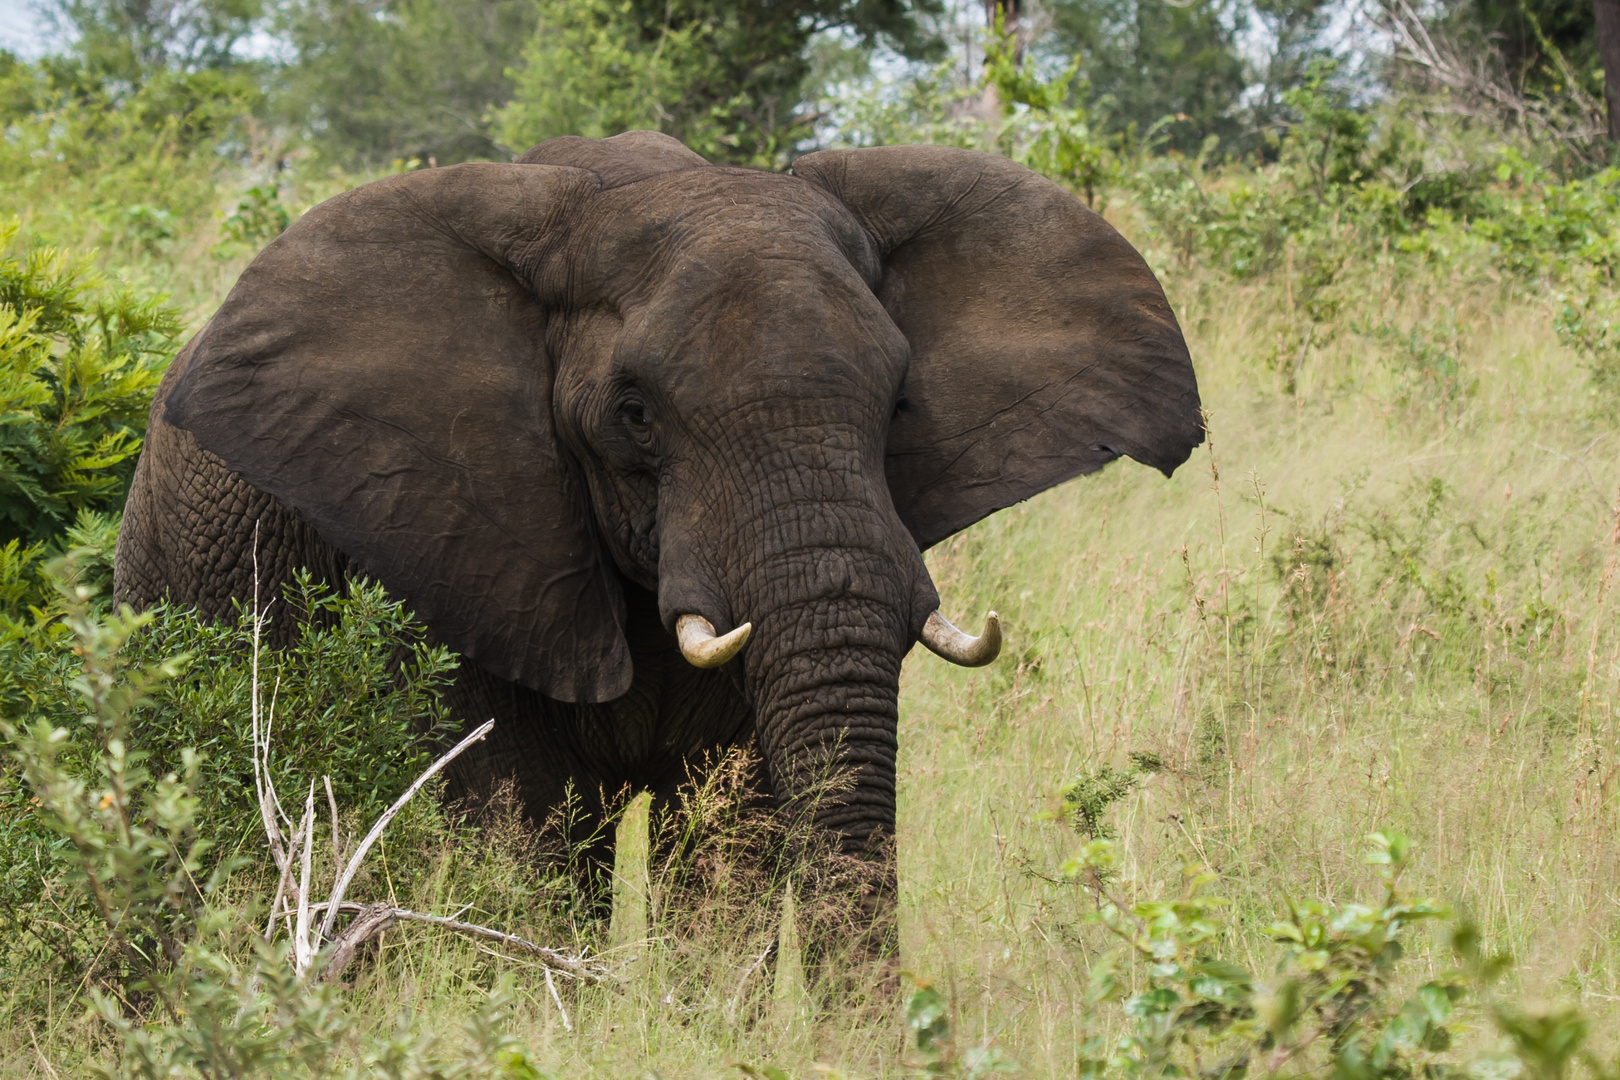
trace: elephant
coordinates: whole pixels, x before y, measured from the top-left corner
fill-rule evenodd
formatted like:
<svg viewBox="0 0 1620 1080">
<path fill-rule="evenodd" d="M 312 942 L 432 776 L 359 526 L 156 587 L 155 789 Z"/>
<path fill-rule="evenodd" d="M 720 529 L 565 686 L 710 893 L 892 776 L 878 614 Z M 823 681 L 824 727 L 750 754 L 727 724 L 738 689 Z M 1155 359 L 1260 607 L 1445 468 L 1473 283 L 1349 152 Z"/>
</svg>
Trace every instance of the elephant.
<svg viewBox="0 0 1620 1080">
<path fill-rule="evenodd" d="M 994 612 L 976 637 L 949 624 L 921 553 L 987 515 L 1125 455 L 1171 475 L 1205 436 L 1190 351 L 1160 284 L 1140 254 L 1100 216 L 1055 183 L 1001 156 L 931 145 L 840 149 L 800 155 L 787 173 L 715 166 L 666 135 L 633 131 L 604 140 L 554 137 L 507 163 L 470 163 L 408 172 L 366 184 L 314 207 L 260 252 L 163 378 L 129 496 L 115 558 L 115 599 L 140 607 L 166 600 L 223 619 L 258 592 L 273 596 L 301 566 L 332 582 L 360 572 L 380 582 L 463 660 L 447 698 L 459 718 L 497 720 L 491 736 L 457 762 L 454 790 L 476 794 L 507 778 L 536 819 L 576 792 L 587 825 L 627 786 L 671 801 L 704 756 L 754 741 L 770 802 L 865 870 L 857 915 L 894 952 L 897 704 L 901 662 L 917 641 L 957 664 L 987 663 L 1000 645 Z M 847 781 L 811 803 L 814 779 L 835 768 Z"/>
</svg>

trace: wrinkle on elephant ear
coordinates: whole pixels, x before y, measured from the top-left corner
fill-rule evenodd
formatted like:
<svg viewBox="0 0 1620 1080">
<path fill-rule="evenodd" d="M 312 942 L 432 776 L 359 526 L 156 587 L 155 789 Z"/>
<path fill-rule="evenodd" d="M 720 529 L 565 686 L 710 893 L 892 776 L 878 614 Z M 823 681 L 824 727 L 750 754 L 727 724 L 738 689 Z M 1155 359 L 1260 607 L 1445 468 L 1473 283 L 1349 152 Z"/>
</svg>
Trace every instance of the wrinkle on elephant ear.
<svg viewBox="0 0 1620 1080">
<path fill-rule="evenodd" d="M 828 151 L 798 158 L 793 172 L 838 197 L 870 234 L 884 261 L 877 295 L 912 347 L 903 400 L 890 423 L 885 470 L 896 509 L 920 547 L 926 548 L 983 517 L 1073 477 L 1094 471 L 1123 454 L 1170 474 L 1204 438 L 1199 396 L 1188 348 L 1163 291 L 1142 257 L 1110 225 L 1062 188 L 1003 157 L 951 148 L 917 146 Z"/>
<path fill-rule="evenodd" d="M 544 348 L 547 312 L 533 290 L 536 270 L 599 185 L 590 173 L 558 167 L 476 164 L 405 174 L 358 188 L 311 210 L 257 257 L 194 343 L 158 407 L 168 423 L 185 430 L 249 483 L 295 511 L 324 539 L 405 600 L 443 642 L 492 673 L 564 701 L 606 701 L 625 694 L 633 677 L 617 577 L 606 569 L 591 531 L 587 496 L 551 430 L 551 364 Z"/>
</svg>

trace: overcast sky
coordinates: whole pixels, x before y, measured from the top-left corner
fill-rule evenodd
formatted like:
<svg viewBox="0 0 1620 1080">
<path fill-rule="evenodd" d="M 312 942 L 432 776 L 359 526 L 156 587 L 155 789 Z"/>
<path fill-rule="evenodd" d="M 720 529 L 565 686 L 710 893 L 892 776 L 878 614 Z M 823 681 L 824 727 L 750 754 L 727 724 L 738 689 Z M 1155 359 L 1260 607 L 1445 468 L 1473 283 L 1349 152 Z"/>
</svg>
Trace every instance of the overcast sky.
<svg viewBox="0 0 1620 1080">
<path fill-rule="evenodd" d="M 34 58 L 44 53 L 43 28 L 30 0 L 0 0 L 0 47 L 27 58 Z"/>
</svg>

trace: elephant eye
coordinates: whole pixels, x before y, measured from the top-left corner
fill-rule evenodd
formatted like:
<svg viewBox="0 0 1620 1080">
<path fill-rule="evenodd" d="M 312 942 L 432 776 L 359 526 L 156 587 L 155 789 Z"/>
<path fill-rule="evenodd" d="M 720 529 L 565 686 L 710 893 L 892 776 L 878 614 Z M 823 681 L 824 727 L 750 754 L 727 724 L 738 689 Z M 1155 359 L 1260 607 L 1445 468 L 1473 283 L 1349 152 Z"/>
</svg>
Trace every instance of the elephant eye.
<svg viewBox="0 0 1620 1080">
<path fill-rule="evenodd" d="M 619 415 L 624 421 L 633 426 L 642 427 L 646 425 L 647 419 L 645 407 L 639 400 L 629 399 L 622 403 L 619 410 Z"/>
</svg>

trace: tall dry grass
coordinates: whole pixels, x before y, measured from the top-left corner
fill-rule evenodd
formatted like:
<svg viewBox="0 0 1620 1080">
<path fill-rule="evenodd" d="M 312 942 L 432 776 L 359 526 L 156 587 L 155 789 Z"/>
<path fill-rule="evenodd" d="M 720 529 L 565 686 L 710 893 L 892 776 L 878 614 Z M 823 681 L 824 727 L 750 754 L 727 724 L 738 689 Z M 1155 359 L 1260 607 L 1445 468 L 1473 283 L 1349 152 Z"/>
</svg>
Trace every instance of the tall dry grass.
<svg viewBox="0 0 1620 1080">
<path fill-rule="evenodd" d="M 1549 304 L 1492 287 L 1373 289 L 1343 324 L 1390 321 L 1453 339 L 1456 386 L 1413 386 L 1411 343 L 1344 330 L 1306 361 L 1293 396 L 1263 362 L 1288 314 L 1272 285 L 1244 287 L 1183 280 L 1183 314 L 1203 384 L 1212 440 L 1169 482 L 1129 465 L 1065 486 L 990 519 L 931 553 L 930 564 L 954 616 L 1001 608 L 1011 655 L 986 672 L 959 672 L 917 656 L 906 667 L 901 742 L 901 869 L 908 964 L 951 982 L 966 1025 L 992 1034 L 1036 1076 L 1072 1070 L 1087 967 L 1102 940 L 1075 927 L 1077 899 L 1030 872 L 1054 867 L 1078 840 L 1037 817 L 1066 778 L 1146 751 L 1165 763 L 1114 813 L 1135 896 L 1173 895 L 1187 862 L 1217 870 L 1243 930 L 1233 947 L 1253 971 L 1270 969 L 1263 929 L 1285 897 L 1342 901 L 1370 893 L 1361 838 L 1390 825 L 1416 840 L 1421 888 L 1475 915 L 1493 944 L 1517 955 L 1525 993 L 1574 998 L 1611 1030 L 1620 971 L 1616 710 L 1620 639 L 1614 592 L 1620 435 L 1574 359 L 1556 345 Z"/>
<path fill-rule="evenodd" d="M 1363 836 L 1388 825 L 1415 839 L 1417 886 L 1477 917 L 1492 945 L 1518 957 L 1517 989 L 1533 998 L 1570 999 L 1594 1015 L 1601 1047 L 1620 1018 L 1620 817 L 1616 813 L 1620 644 L 1616 520 L 1620 435 L 1575 358 L 1555 344 L 1550 301 L 1486 283 L 1419 280 L 1372 288 L 1293 370 L 1295 394 L 1269 358 L 1295 318 L 1278 283 L 1238 287 L 1189 274 L 1169 278 L 1199 366 L 1213 439 L 1170 481 L 1126 462 L 994 516 L 928 554 L 949 614 L 969 622 L 991 606 L 1003 612 L 1009 646 L 996 666 L 967 672 L 917 652 L 903 673 L 899 837 L 904 967 L 948 992 L 961 1040 L 997 1046 L 1033 1077 L 1072 1073 L 1081 1036 L 1099 1025 L 1085 998 L 1087 972 L 1108 946 L 1078 889 L 1051 879 L 1081 838 L 1044 816 L 1068 779 L 1149 754 L 1163 766 L 1108 813 L 1127 861 L 1122 887 L 1138 898 L 1176 893 L 1189 862 L 1216 870 L 1233 905 L 1232 957 L 1260 972 L 1272 963 L 1264 928 L 1287 898 L 1347 901 L 1376 891 L 1362 860 Z M 781 926 L 788 890 L 770 875 L 712 875 L 709 916 L 674 935 L 636 809 L 623 825 L 614 928 L 603 940 L 635 959 L 620 990 L 585 989 L 567 996 L 570 1031 L 539 980 L 520 977 L 519 1032 L 555 1076 L 735 1076 L 731 1063 L 772 1064 L 793 1075 L 899 1076 L 912 1073 L 894 1008 L 853 1008 L 807 989 L 789 919 L 785 954 L 761 960 Z M 356 985 L 356 1006 L 384 1016 L 405 1000 L 423 1031 L 448 1030 L 484 983 L 475 946 L 402 932 Z M 1418 973 L 1445 964 L 1439 949 L 1416 957 Z M 1436 378 L 1433 341 L 1452 351 Z"/>
<path fill-rule="evenodd" d="M 1247 285 L 1169 263 L 1163 273 L 1197 361 L 1212 438 L 1170 481 L 1126 461 L 994 516 L 927 554 L 948 614 L 969 624 L 990 606 L 1002 611 L 1008 646 L 996 666 L 965 672 L 918 650 L 903 671 L 899 831 L 904 967 L 947 991 L 961 1039 L 999 1047 L 1031 1076 L 1072 1074 L 1081 1034 L 1098 1026 L 1085 997 L 1087 973 L 1107 947 L 1078 888 L 1052 879 L 1081 838 L 1044 815 L 1066 781 L 1149 754 L 1163 766 L 1107 813 L 1127 862 L 1121 887 L 1139 898 L 1177 892 L 1185 864 L 1210 866 L 1233 902 L 1233 957 L 1260 972 L 1271 964 L 1264 928 L 1285 898 L 1348 900 L 1374 891 L 1360 857 L 1365 833 L 1389 825 L 1416 840 L 1419 887 L 1474 914 L 1493 945 L 1514 952 L 1525 994 L 1578 1001 L 1608 1047 L 1620 1019 L 1620 751 L 1619 442 L 1613 403 L 1596 396 L 1578 360 L 1556 344 L 1551 297 L 1460 270 L 1364 268 L 1332 324 L 1309 323 L 1287 272 Z M 451 914 L 471 905 L 482 921 L 545 943 L 601 947 L 624 966 L 622 986 L 548 988 L 539 970 L 421 927 L 399 927 L 354 971 L 346 1002 L 362 1028 L 404 1028 L 414 1039 L 452 1038 L 502 972 L 515 976 L 513 1027 L 542 1069 L 566 1077 L 738 1075 L 732 1064 L 774 1065 L 794 1075 L 897 1076 L 913 1072 L 893 1006 L 820 997 L 808 983 L 785 867 L 751 868 L 728 820 L 726 790 L 704 796 L 716 823 L 701 880 L 677 895 L 649 841 L 645 802 L 633 803 L 622 825 L 612 927 L 577 924 L 522 828 L 496 818 L 461 836 L 430 823 L 385 844 L 366 888 L 404 907 Z M 98 1037 L 72 1006 L 38 1031 L 45 1045 L 94 1056 Z M 6 1070 L 51 1076 L 36 1039 L 5 1039 Z"/>
</svg>

